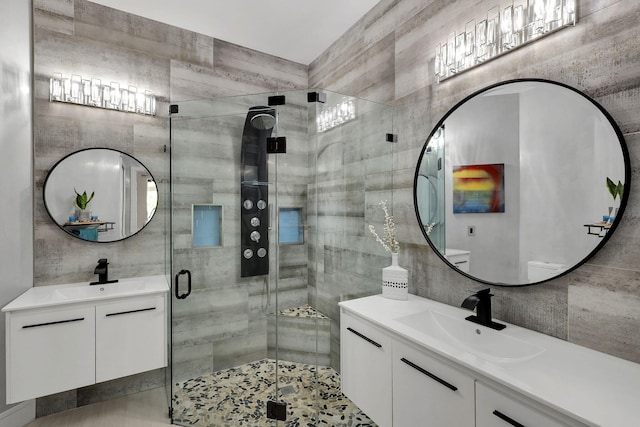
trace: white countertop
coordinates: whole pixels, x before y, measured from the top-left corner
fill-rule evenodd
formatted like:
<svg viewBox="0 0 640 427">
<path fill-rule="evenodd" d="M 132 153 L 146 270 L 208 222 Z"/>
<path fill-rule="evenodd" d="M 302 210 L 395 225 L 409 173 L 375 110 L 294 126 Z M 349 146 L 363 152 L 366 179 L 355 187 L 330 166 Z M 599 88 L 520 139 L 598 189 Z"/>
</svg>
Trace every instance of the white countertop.
<svg viewBox="0 0 640 427">
<path fill-rule="evenodd" d="M 30 309 L 69 304 L 100 301 L 169 292 L 169 286 L 164 275 L 133 278 L 119 279 L 118 283 L 111 283 L 99 285 L 89 285 L 89 282 L 32 287 L 2 308 L 2 312 L 11 312 Z"/>
<path fill-rule="evenodd" d="M 461 319 L 470 315 L 470 311 L 411 295 L 408 301 L 391 300 L 378 295 L 339 303 L 342 308 L 456 363 L 478 374 L 478 379 L 486 378 L 518 392 L 529 398 L 590 426 L 639 426 L 637 410 L 640 400 L 640 364 L 631 362 L 504 322 L 507 328 L 497 333 L 544 349 L 533 357 L 516 360 L 501 360 L 479 356 L 471 351 L 466 351 L 452 338 L 447 339 L 446 334 L 438 337 L 417 330 L 397 320 L 405 316 L 430 310 Z M 468 321 L 470 328 L 490 329 Z"/>
</svg>

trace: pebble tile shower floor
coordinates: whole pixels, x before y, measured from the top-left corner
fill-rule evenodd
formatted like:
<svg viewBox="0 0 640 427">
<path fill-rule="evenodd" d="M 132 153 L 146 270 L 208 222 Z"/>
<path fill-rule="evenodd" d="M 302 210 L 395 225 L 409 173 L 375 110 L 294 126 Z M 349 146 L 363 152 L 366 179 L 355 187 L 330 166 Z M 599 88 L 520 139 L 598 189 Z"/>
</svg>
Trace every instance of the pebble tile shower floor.
<svg viewBox="0 0 640 427">
<path fill-rule="evenodd" d="M 275 362 L 272 358 L 258 361 L 177 383 L 173 397 L 174 415 L 174 422 L 188 426 L 209 427 L 230 427 L 245 426 L 249 427 L 276 426 L 275 421 L 266 418 L 266 403 L 275 398 Z M 287 427 L 313 427 L 317 426 L 338 427 L 376 427 L 376 425 L 346 397 L 340 392 L 340 378 L 338 373 L 330 367 L 317 367 L 318 385 L 315 380 L 316 369 L 314 365 L 280 361 L 278 375 L 281 400 L 287 403 L 287 420 L 277 425 Z M 316 412 L 316 392 L 318 397 Z"/>
</svg>

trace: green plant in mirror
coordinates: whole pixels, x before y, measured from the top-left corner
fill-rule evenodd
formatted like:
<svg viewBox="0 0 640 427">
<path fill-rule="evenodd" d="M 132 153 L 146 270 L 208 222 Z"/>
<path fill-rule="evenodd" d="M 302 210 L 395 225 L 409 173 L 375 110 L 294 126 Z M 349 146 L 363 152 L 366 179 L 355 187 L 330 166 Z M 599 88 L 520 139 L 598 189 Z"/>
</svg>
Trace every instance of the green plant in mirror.
<svg viewBox="0 0 640 427">
<path fill-rule="evenodd" d="M 608 177 L 606 179 L 606 185 L 609 192 L 612 196 L 614 200 L 619 196 L 621 201 L 623 195 L 624 189 L 624 185 L 619 180 L 617 184 Z"/>
<path fill-rule="evenodd" d="M 74 203 L 74 205 L 78 208 L 82 210 L 86 209 L 87 206 L 89 202 L 93 199 L 94 195 L 95 192 L 92 192 L 90 196 L 87 196 L 86 190 L 81 194 L 80 195 L 74 187 L 74 191 L 76 195 L 76 197 Z"/>
</svg>

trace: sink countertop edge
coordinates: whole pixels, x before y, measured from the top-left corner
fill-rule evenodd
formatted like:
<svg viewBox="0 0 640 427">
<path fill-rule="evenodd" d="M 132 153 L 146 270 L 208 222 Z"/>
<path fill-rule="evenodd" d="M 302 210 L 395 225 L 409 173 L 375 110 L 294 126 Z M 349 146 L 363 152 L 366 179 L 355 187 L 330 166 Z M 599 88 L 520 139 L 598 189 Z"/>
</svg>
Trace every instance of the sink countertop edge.
<svg viewBox="0 0 640 427">
<path fill-rule="evenodd" d="M 434 310 L 457 316 L 467 315 L 469 311 L 413 295 L 406 301 L 391 300 L 378 295 L 367 297 L 339 302 L 340 307 L 371 322 L 377 326 L 444 358 L 476 374 L 480 377 L 515 391 L 537 403 L 550 408 L 580 423 L 594 427 L 603 426 L 631 425 L 637 420 L 633 411 L 634 405 L 630 405 L 640 380 L 640 365 L 633 362 L 577 345 L 567 341 L 504 322 L 508 327 L 500 332 L 517 339 L 531 342 L 544 348 L 544 352 L 530 359 L 520 361 L 499 363 L 484 359 L 405 325 L 394 319 L 428 310 Z M 600 370 L 592 364 L 599 364 L 608 369 Z M 579 370 L 583 366 L 590 368 L 585 372 Z M 612 372 L 616 374 L 614 378 L 607 374 Z M 604 407 L 609 402 L 613 407 Z M 588 379 L 589 374 L 597 378 Z M 557 379 L 564 375 L 564 381 Z"/>
<path fill-rule="evenodd" d="M 114 284 L 109 283 L 102 285 L 89 285 L 89 282 L 82 282 L 66 284 L 35 286 L 30 288 L 15 298 L 1 309 L 2 312 L 16 312 L 26 310 L 90 302 L 105 301 L 155 294 L 168 293 L 170 289 L 166 276 L 162 275 L 122 278 L 116 283 L 120 285 L 142 281 L 150 284 L 143 289 L 137 289 L 130 292 L 121 293 L 110 295 L 75 297 L 53 299 L 52 296 L 56 291 L 65 289 L 86 287 L 107 287 Z"/>
</svg>

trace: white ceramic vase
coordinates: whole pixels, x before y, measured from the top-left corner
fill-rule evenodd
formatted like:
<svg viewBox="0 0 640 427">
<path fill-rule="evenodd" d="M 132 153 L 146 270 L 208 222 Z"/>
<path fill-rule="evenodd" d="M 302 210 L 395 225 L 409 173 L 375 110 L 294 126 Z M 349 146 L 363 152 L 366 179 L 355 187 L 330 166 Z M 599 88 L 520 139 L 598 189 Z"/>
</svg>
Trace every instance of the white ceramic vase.
<svg viewBox="0 0 640 427">
<path fill-rule="evenodd" d="M 391 266 L 387 267 L 382 270 L 382 295 L 387 298 L 399 300 L 408 300 L 408 271 L 398 265 L 398 253 L 392 253 L 392 262 Z"/>
</svg>

